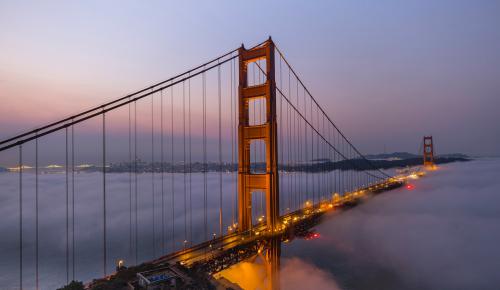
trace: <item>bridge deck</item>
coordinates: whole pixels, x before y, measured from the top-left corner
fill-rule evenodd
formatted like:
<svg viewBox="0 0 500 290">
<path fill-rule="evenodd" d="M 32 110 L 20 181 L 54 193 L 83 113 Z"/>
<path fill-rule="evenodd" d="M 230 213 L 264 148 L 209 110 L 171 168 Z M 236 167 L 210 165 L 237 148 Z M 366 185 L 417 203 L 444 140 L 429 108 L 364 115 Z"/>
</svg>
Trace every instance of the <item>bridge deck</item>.
<svg viewBox="0 0 500 290">
<path fill-rule="evenodd" d="M 264 237 L 272 236 L 272 235 L 263 221 L 248 231 L 244 232 L 236 232 L 212 239 L 185 249 L 171 253 L 150 262 L 151 264 L 181 263 L 182 265 L 189 266 L 196 262 L 209 260 L 213 257 L 218 255 L 222 252 L 244 244 L 253 242 Z M 301 221 L 306 220 L 318 214 L 330 211 L 357 203 L 360 199 L 370 193 L 378 193 L 401 186 L 401 181 L 389 179 L 375 185 L 358 190 L 358 191 L 347 193 L 338 200 L 324 200 L 317 204 L 309 206 L 281 216 L 279 220 L 280 227 L 273 235 L 279 235 L 286 231 L 289 226 Z"/>
</svg>

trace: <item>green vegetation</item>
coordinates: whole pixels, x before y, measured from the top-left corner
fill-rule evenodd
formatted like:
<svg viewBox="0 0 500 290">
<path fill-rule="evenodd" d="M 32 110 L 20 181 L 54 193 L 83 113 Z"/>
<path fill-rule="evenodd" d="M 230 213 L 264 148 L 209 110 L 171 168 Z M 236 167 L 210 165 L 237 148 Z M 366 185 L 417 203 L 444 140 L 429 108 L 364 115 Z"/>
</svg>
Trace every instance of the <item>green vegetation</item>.
<svg viewBox="0 0 500 290">
<path fill-rule="evenodd" d="M 56 289 L 58 290 L 84 290 L 84 286 L 82 282 L 78 281 L 71 281 L 69 284 L 61 288 Z"/>
</svg>

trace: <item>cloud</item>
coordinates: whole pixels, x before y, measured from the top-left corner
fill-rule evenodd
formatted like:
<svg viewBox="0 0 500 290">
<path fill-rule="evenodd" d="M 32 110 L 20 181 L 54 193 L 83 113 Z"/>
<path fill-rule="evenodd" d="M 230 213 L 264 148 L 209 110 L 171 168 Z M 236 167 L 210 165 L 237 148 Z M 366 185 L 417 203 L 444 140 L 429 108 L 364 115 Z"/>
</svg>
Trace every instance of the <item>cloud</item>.
<svg viewBox="0 0 500 290">
<path fill-rule="evenodd" d="M 469 162 L 444 165 L 437 171 L 431 173 L 426 177 L 416 181 L 414 190 L 401 189 L 376 196 L 357 208 L 338 214 L 319 225 L 317 229 L 322 235 L 321 241 L 314 241 L 315 245 L 302 243 L 290 243 L 290 249 L 284 251 L 287 256 L 306 257 L 322 269 L 334 274 L 340 286 L 348 285 L 350 289 L 365 289 L 369 285 L 378 285 L 379 289 L 454 289 L 496 289 L 500 282 L 498 272 L 500 257 L 500 194 L 498 196 L 500 164 L 498 159 L 488 159 Z"/>
<path fill-rule="evenodd" d="M 319 268 L 298 258 L 282 259 L 281 276 L 280 275 L 281 283 L 280 288 L 290 290 L 314 289 L 333 290 L 340 290 L 332 275 L 328 272 Z"/>
<path fill-rule="evenodd" d="M 330 273 L 317 267 L 314 265 L 298 258 L 281 259 L 279 276 L 281 289 L 294 290 L 311 289 L 334 290 L 340 290 L 333 277 Z M 267 289 L 266 285 L 270 282 L 263 257 L 259 255 L 249 260 L 237 264 L 215 275 L 217 279 L 223 278 L 233 283 L 246 290 L 263 289 Z"/>
<path fill-rule="evenodd" d="M 316 227 L 322 238 L 310 241 L 298 240 L 282 245 L 282 276 L 287 278 L 282 289 L 298 285 L 322 285 L 315 289 L 325 289 L 323 285 L 353 290 L 372 289 L 376 285 L 383 290 L 418 289 L 454 290 L 471 289 L 494 289 L 500 282 L 497 270 L 500 266 L 500 202 L 498 173 L 500 169 L 500 159 L 487 159 L 469 162 L 442 165 L 440 169 L 415 182 L 415 190 L 402 189 L 382 194 L 353 209 L 335 214 Z M 49 289 L 61 286 L 65 280 L 65 174 L 45 174 L 40 176 L 40 270 L 42 286 Z M 88 280 L 102 275 L 102 176 L 97 173 L 76 174 L 75 190 L 76 198 L 75 226 L 76 252 L 76 275 L 78 279 Z M 3 215 L 0 226 L 0 250 L 0 286 L 16 288 L 18 273 L 18 178 L 17 174 L 0 174 L 0 211 Z M 122 257 L 129 264 L 129 193 L 128 174 L 108 174 L 108 265 L 111 272 L 115 260 Z M 24 273 L 26 287 L 32 287 L 34 280 L 34 177 L 26 173 L 23 196 Z M 149 260 L 152 256 L 151 174 L 139 174 L 139 259 Z M 203 204 L 201 176 L 193 176 L 193 239 L 197 242 L 203 240 Z M 181 247 L 184 238 L 183 177 L 178 175 L 175 179 L 175 245 Z M 168 251 L 171 245 L 171 210 L 170 179 L 165 177 L 165 230 Z M 234 188 L 234 178 L 224 174 L 224 224 L 230 223 L 231 217 L 230 195 Z M 156 238 L 158 250 L 161 244 L 161 182 L 158 174 L 156 182 Z M 207 214 L 210 234 L 218 231 L 218 199 L 210 199 Z M 208 176 L 209 194 L 218 194 L 217 176 Z"/>
</svg>

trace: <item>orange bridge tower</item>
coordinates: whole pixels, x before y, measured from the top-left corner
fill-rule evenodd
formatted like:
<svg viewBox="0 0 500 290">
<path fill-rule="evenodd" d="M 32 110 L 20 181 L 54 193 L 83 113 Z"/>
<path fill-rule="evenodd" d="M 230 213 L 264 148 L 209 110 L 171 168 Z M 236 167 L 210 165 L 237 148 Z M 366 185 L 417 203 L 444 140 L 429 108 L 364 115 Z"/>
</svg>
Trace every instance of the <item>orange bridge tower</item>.
<svg viewBox="0 0 500 290">
<path fill-rule="evenodd" d="M 433 140 L 432 136 L 424 136 L 423 139 L 423 158 L 424 166 L 433 167 L 434 165 L 434 153 Z"/>
<path fill-rule="evenodd" d="M 270 37 L 263 45 L 247 50 L 242 46 L 239 50 L 239 95 L 238 99 L 239 113 L 238 136 L 238 227 L 241 232 L 252 228 L 252 191 L 265 191 L 266 215 L 268 229 L 273 233 L 277 225 L 279 216 L 279 198 L 277 130 L 275 76 L 275 64 L 274 57 L 275 47 Z M 258 140 L 264 141 L 266 153 L 266 173 L 251 173 L 251 167 L 250 144 Z M 265 71 L 266 79 L 265 83 L 252 86 L 248 86 L 248 64 L 265 59 Z M 264 123 L 259 125 L 250 125 L 249 102 L 256 99 L 264 99 L 266 108 L 266 119 Z"/>
</svg>

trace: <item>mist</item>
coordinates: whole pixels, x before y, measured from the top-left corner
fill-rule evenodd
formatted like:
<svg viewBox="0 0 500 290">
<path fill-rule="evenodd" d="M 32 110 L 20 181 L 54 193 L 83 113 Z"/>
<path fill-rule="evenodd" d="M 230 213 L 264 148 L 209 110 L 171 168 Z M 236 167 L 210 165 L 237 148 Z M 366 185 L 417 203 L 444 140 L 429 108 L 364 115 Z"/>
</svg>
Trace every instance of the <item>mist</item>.
<svg viewBox="0 0 500 290">
<path fill-rule="evenodd" d="M 500 202 L 498 173 L 500 169 L 500 159 L 481 159 L 475 161 L 443 165 L 436 171 L 431 172 L 425 177 L 413 182 L 415 189 L 409 190 L 404 188 L 379 195 L 371 198 L 358 207 L 342 212 L 331 213 L 315 230 L 321 234 L 321 238 L 309 241 L 297 240 L 285 245 L 282 249 L 282 256 L 301 260 L 329 273 L 342 289 L 478 289 L 498 289 L 500 282 L 498 271 L 500 264 Z"/>
</svg>

